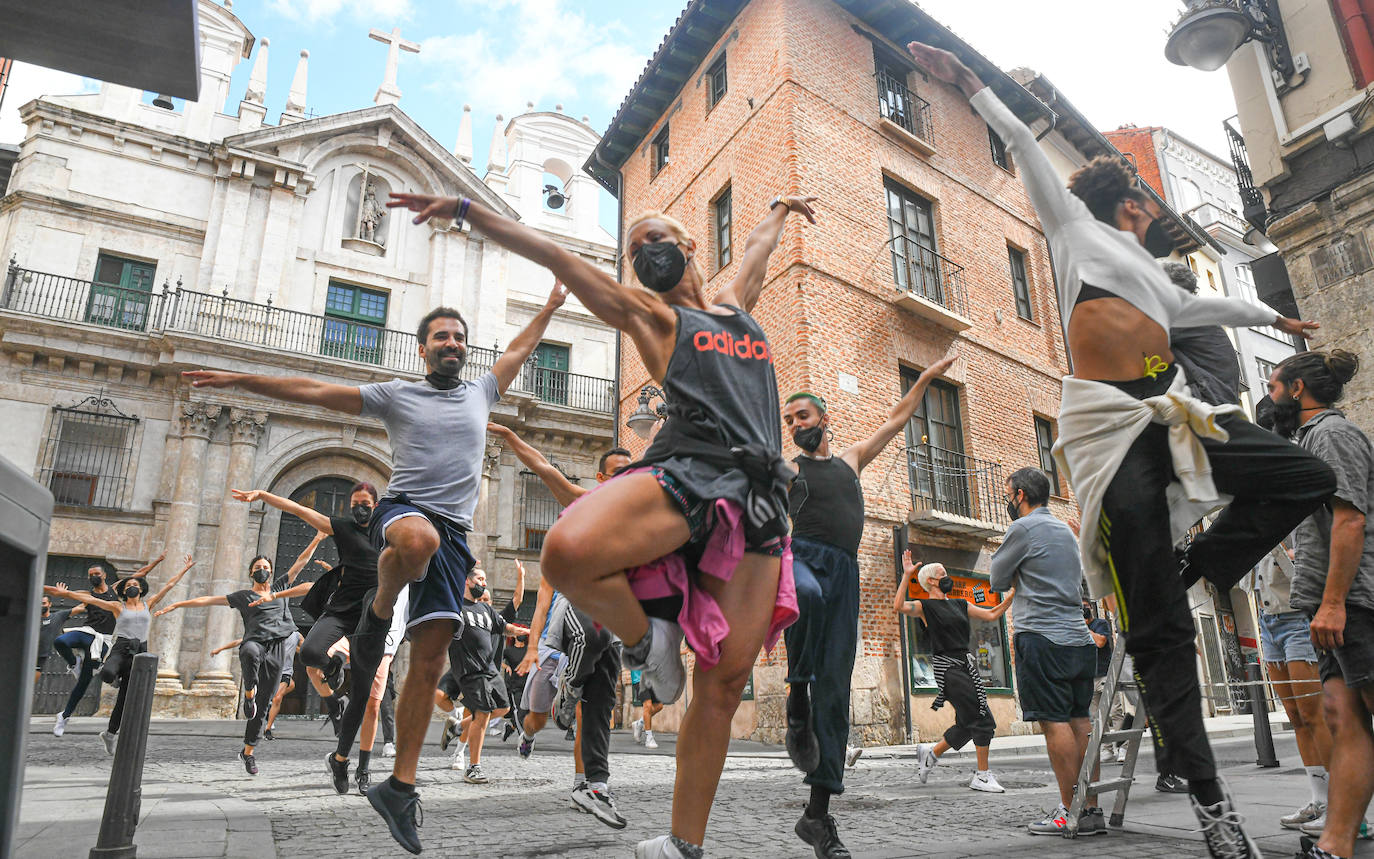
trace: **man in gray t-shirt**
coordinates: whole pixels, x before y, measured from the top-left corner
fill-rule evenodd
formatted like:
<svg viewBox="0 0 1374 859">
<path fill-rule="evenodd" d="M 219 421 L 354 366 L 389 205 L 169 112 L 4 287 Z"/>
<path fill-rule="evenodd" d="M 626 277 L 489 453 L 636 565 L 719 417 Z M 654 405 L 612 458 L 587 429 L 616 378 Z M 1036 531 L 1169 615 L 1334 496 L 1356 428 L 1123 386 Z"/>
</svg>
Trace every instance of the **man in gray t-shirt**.
<svg viewBox="0 0 1374 859">
<path fill-rule="evenodd" d="M 1090 711 L 1097 660 L 1096 647 L 1084 623 L 1082 611 L 1082 570 L 1077 540 L 1068 526 L 1047 510 L 1050 488 L 1048 476 L 1038 468 L 1021 468 L 1007 479 L 1005 488 L 1008 511 L 1014 519 L 991 563 L 990 588 L 1001 593 L 1015 587 L 1017 593 L 1012 608 L 1017 692 L 1024 720 L 1040 722 L 1065 809 L 1071 806 L 1086 739 L 1091 730 Z M 1059 810 L 1029 827 L 1034 834 L 1062 834 L 1065 820 Z"/>
<path fill-rule="evenodd" d="M 375 509 L 370 525 L 373 540 L 380 550 L 376 596 L 350 640 L 353 671 L 374 672 L 382 657 L 395 600 L 402 587 L 409 584 L 410 672 L 396 706 L 396 755 L 392 779 L 399 789 L 414 795 L 415 772 L 448 644 L 459 627 L 466 576 L 474 561 L 465 544 L 479 492 L 481 463 L 485 452 L 485 427 L 491 407 L 516 378 L 566 296 L 566 288 L 556 283 L 545 305 L 513 340 L 488 373 L 468 382 L 461 378 L 469 341 L 467 325 L 458 311 L 443 307 L 430 311 L 419 323 L 417 337 L 427 373 L 423 380 L 390 382 L 354 387 L 312 380 L 201 370 L 184 373 L 195 388 L 237 388 L 264 396 L 380 419 L 386 427 L 393 454 L 393 474 L 388 490 Z"/>
</svg>

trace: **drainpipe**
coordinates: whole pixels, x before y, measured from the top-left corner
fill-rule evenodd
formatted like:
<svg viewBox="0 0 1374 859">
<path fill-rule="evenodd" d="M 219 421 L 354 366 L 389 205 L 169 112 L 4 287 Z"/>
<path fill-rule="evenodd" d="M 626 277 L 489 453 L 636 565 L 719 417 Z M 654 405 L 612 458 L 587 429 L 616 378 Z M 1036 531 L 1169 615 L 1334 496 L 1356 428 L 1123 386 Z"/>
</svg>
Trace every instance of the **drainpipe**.
<svg viewBox="0 0 1374 859">
<path fill-rule="evenodd" d="M 623 283 L 622 272 L 624 220 L 623 177 L 620 171 L 605 162 L 597 146 L 593 151 L 592 156 L 597 163 L 616 177 L 616 191 L 614 195 L 617 202 L 617 218 L 615 272 L 617 282 Z M 617 327 L 615 344 L 614 393 L 613 418 L 613 447 L 620 447 L 619 404 L 621 400 L 621 362 L 622 333 Z"/>
<path fill-rule="evenodd" d="M 1359 78 L 1366 85 L 1374 80 L 1374 41 L 1370 34 L 1370 22 L 1359 0 L 1333 0 L 1341 28 L 1352 53 L 1351 59 Z"/>
</svg>

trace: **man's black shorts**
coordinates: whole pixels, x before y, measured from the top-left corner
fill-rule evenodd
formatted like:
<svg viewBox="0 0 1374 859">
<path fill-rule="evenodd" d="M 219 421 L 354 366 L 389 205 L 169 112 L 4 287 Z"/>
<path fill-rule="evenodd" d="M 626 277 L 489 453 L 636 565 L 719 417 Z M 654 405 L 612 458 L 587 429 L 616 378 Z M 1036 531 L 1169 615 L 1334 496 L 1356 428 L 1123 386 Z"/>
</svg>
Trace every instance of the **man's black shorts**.
<svg viewBox="0 0 1374 859">
<path fill-rule="evenodd" d="M 1091 643 L 1079 646 L 1060 645 L 1035 632 L 1020 632 L 1015 635 L 1016 674 L 1022 718 L 1027 721 L 1067 722 L 1071 719 L 1088 718 L 1093 694 L 1097 648 Z"/>
</svg>

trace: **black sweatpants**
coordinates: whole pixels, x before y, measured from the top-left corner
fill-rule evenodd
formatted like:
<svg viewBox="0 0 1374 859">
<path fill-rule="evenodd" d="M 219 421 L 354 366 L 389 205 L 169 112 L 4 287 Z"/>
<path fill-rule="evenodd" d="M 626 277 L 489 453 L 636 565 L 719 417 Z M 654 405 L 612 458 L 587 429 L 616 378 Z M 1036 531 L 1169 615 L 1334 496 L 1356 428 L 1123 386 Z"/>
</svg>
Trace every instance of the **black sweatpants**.
<svg viewBox="0 0 1374 859">
<path fill-rule="evenodd" d="M 1151 423 L 1132 444 L 1105 494 L 1098 526 L 1107 552 L 1120 608 L 1120 621 L 1154 732 L 1158 769 L 1191 780 L 1215 779 L 1215 765 L 1203 726 L 1200 695 L 1195 671 L 1195 631 L 1184 581 L 1177 573 L 1166 490 L 1174 476 L 1166 426 Z M 1235 499 L 1208 529 L 1194 540 L 1189 555 L 1190 565 L 1223 590 L 1228 589 L 1336 490 L 1332 469 L 1303 449 L 1234 415 L 1217 422 L 1231 435 L 1226 443 L 1203 439 L 1217 489 Z M 1154 381 L 1144 379 L 1115 385 L 1141 399 L 1163 392 L 1172 378 L 1172 374 Z"/>
<path fill-rule="evenodd" d="M 374 679 L 385 653 L 385 636 L 372 635 L 366 639 L 356 633 L 357 619 L 347 630 L 350 648 L 350 691 L 348 703 L 340 720 L 336 754 L 343 759 L 349 757 L 359 732 L 369 700 Z M 329 619 L 332 626 L 348 619 L 326 612 L 320 620 Z M 370 590 L 362 605 L 370 605 L 376 590 Z M 320 624 L 319 620 L 311 631 L 311 637 Z M 339 639 L 335 637 L 329 643 L 326 648 Z M 387 695 L 383 694 L 383 707 Z M 383 718 L 379 712 L 379 722 Z"/>
<path fill-rule="evenodd" d="M 107 731 L 116 735 L 120 729 L 127 694 L 128 680 L 132 667 L 134 656 L 147 651 L 146 642 L 135 639 L 122 637 L 116 639 L 107 655 L 100 671 L 101 681 L 106 684 L 118 683 L 117 698 L 108 721 Z"/>
<path fill-rule="evenodd" d="M 583 680 L 581 749 L 586 778 L 592 783 L 603 783 L 609 781 L 609 749 L 612 717 L 615 705 L 617 687 L 622 669 L 621 644 L 605 629 L 593 631 L 589 638 L 607 638 L 606 646 L 600 647 L 595 661 Z"/>
<path fill-rule="evenodd" d="M 327 650 L 341 639 L 352 635 L 358 625 L 360 612 L 341 614 L 325 611 L 315 622 L 303 641 L 300 651 L 301 660 L 305 666 L 322 670 L 327 669 L 332 659 Z"/>
<path fill-rule="evenodd" d="M 569 604 L 564 618 L 561 644 L 567 660 L 565 672 L 572 687 L 584 687 L 590 678 L 600 670 L 600 659 L 606 649 L 615 643 L 614 636 L 607 630 L 598 626 L 590 616 Z"/>
<path fill-rule="evenodd" d="M 943 735 L 944 741 L 954 750 L 960 750 L 971 740 L 976 747 L 988 746 L 996 731 L 997 725 L 985 698 L 967 666 L 959 667 L 950 666 L 944 674 L 944 684 L 941 690 L 946 700 L 953 706 L 955 713 L 955 722 Z"/>
<path fill-rule="evenodd" d="M 271 700 L 279 685 L 282 668 L 286 659 L 291 658 L 287 647 L 288 637 L 263 642 L 246 640 L 239 645 L 238 651 L 242 674 L 244 690 L 255 689 L 255 715 L 247 721 L 244 737 L 244 745 L 251 747 L 256 746 L 261 738 L 262 729 L 271 708 Z"/>
<path fill-rule="evenodd" d="M 396 694 L 394 683 L 394 671 L 388 671 L 387 684 L 380 706 L 379 715 L 379 722 L 384 743 L 394 744 L 395 738 L 395 713 L 394 706 Z"/>
</svg>

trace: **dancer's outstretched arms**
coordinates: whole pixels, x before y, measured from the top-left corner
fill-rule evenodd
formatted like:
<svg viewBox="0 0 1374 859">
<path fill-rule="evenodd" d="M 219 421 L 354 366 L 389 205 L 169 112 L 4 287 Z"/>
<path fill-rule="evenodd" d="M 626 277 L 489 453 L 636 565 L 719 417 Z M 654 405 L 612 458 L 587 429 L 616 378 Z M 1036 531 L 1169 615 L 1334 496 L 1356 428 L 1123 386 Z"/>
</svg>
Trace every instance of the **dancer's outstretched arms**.
<svg viewBox="0 0 1374 859">
<path fill-rule="evenodd" d="M 166 553 L 164 550 L 159 556 L 132 574 L 129 578 L 139 578 L 144 577 L 166 558 Z"/>
<path fill-rule="evenodd" d="M 107 601 L 92 596 L 85 592 L 69 590 L 64 583 L 60 582 L 52 586 L 44 586 L 44 590 L 52 597 L 66 597 L 87 605 L 96 606 L 111 613 L 117 617 L 121 614 L 124 607 L 122 603 L 117 601 Z"/>
<path fill-rule="evenodd" d="M 653 378 L 661 381 L 671 350 L 677 317 L 669 307 L 642 288 L 622 286 L 609 275 L 531 228 L 501 215 L 474 201 L 470 201 L 465 217 L 474 229 L 497 244 L 549 269 L 597 317 L 630 335 L 639 349 Z M 434 217 L 454 218 L 462 201 L 458 198 L 418 194 L 392 193 L 387 208 L 403 207 L 418 213 L 412 222 L 420 224 Z"/>
<path fill-rule="evenodd" d="M 212 656 L 214 656 L 224 651 L 238 646 L 242 641 L 242 639 L 236 639 L 210 651 Z"/>
<path fill-rule="evenodd" d="M 554 312 L 565 303 L 568 290 L 561 282 L 555 280 L 554 286 L 550 293 L 545 305 L 518 334 L 510 343 L 507 348 L 496 361 L 492 369 L 493 374 L 496 378 L 499 392 L 503 394 L 518 376 L 526 360 L 541 341 Z"/>
<path fill-rule="evenodd" d="M 969 604 L 968 612 L 969 616 L 982 621 L 991 622 L 1001 618 L 1007 611 L 1015 594 L 1015 588 L 1004 595 L 1001 602 L 991 610 Z"/>
<path fill-rule="evenodd" d="M 906 601 L 906 596 L 909 583 L 915 582 L 918 566 L 912 559 L 910 550 L 903 552 L 903 576 L 898 582 L 894 597 L 894 611 L 900 614 L 924 619 L 922 604 L 918 601 Z"/>
<path fill-rule="evenodd" d="M 890 411 L 888 419 L 872 436 L 851 446 L 841 453 L 841 458 L 857 473 L 869 464 L 906 425 L 920 404 L 926 390 L 934 379 L 938 378 L 952 366 L 957 356 L 952 355 L 934 363 L 923 372 L 909 390 Z"/>
<path fill-rule="evenodd" d="M 235 500 L 250 503 L 260 500 L 268 505 L 296 516 L 304 521 L 318 532 L 322 532 L 311 545 L 312 550 L 324 536 L 332 536 L 333 532 L 329 517 L 311 508 L 306 507 L 291 500 L 260 489 L 245 490 L 231 489 L 231 495 Z"/>
<path fill-rule="evenodd" d="M 749 313 L 757 302 L 763 288 L 769 258 L 776 247 L 781 236 L 787 215 L 792 212 L 803 214 L 812 225 L 816 222 L 813 204 L 819 198 L 812 196 L 798 197 L 781 197 L 770 209 L 767 215 L 746 239 L 741 265 L 737 276 L 716 295 L 715 303 L 737 306 Z"/>
<path fill-rule="evenodd" d="M 274 399 L 318 406 L 354 415 L 361 414 L 363 402 L 360 390 L 356 387 L 334 384 L 303 377 L 282 377 L 207 370 L 183 371 L 182 376 L 196 388 L 236 388 Z"/>
<path fill-rule="evenodd" d="M 229 606 L 227 598 L 222 595 L 209 595 L 175 602 L 155 612 L 153 616 L 161 616 L 167 613 L 181 608 L 207 606 Z"/>
<path fill-rule="evenodd" d="M 572 483 L 537 450 L 524 441 L 510 428 L 490 422 L 487 426 L 488 431 L 500 437 L 523 464 L 544 482 L 560 505 L 566 507 L 583 494 L 589 491 Z"/>
<path fill-rule="evenodd" d="M 191 569 L 194 564 L 192 555 L 187 554 L 185 558 L 184 567 L 172 577 L 167 582 L 160 590 L 147 601 L 147 606 L 151 611 L 183 577 Z"/>
</svg>

